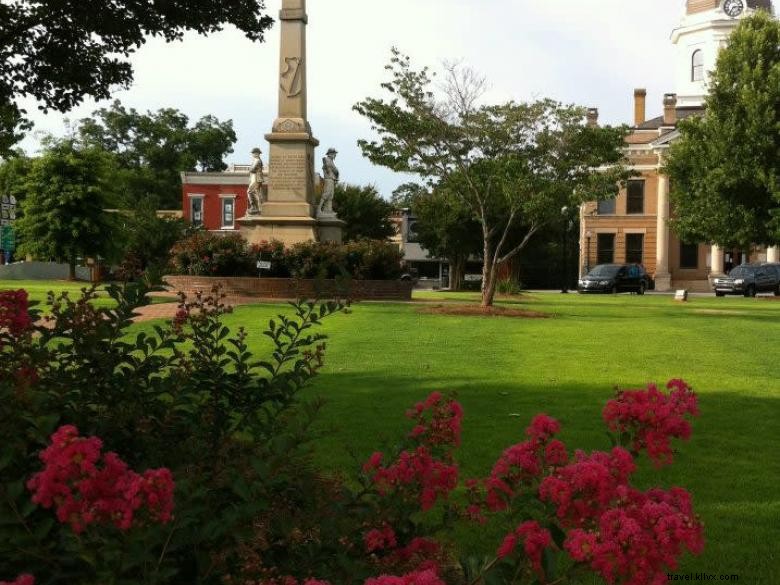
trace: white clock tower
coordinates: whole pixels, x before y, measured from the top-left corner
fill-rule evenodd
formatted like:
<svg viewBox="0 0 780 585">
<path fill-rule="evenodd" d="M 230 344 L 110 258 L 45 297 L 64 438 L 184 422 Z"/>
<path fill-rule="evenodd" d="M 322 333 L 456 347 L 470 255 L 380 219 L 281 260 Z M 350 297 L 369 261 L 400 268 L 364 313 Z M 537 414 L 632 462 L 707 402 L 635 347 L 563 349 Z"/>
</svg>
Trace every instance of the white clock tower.
<svg viewBox="0 0 780 585">
<path fill-rule="evenodd" d="M 715 68 L 718 52 L 726 44 L 731 33 L 737 25 L 739 20 L 759 9 L 772 11 L 772 0 L 686 0 L 686 13 L 679 27 L 673 31 L 671 39 L 677 50 L 676 73 L 677 107 L 700 107 L 708 91 L 707 87 L 709 72 Z"/>
</svg>

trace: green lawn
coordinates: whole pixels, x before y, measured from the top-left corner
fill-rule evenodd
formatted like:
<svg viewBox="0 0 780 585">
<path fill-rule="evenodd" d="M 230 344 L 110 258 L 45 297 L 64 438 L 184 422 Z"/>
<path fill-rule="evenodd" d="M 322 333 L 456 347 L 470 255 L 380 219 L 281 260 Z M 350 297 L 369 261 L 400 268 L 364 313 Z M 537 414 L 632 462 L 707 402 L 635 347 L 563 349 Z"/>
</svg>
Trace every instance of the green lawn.
<svg viewBox="0 0 780 585">
<path fill-rule="evenodd" d="M 741 583 L 777 583 L 780 554 L 777 540 L 780 515 L 780 365 L 777 348 L 780 337 L 780 302 L 769 299 L 695 298 L 686 304 L 674 303 L 670 297 L 621 295 L 617 297 L 540 294 L 529 300 L 505 303 L 555 314 L 552 319 L 534 320 L 499 317 L 460 317 L 420 314 L 420 304 L 358 303 L 351 315 L 340 315 L 327 322 L 325 329 L 330 336 L 325 369 L 310 391 L 328 398 L 321 427 L 331 431 L 317 446 L 321 463 L 334 471 L 356 469 L 352 451 L 360 460 L 407 428 L 403 410 L 433 390 L 454 390 L 465 407 L 464 438 L 459 454 L 465 476 L 485 476 L 503 448 L 522 439 L 523 429 L 534 413 L 542 411 L 558 418 L 564 426 L 563 439 L 570 445 L 590 449 L 608 447 L 599 413 L 616 386 L 633 387 L 681 376 L 699 391 L 701 412 L 690 443 L 682 443 L 674 465 L 657 473 L 644 464 L 637 478 L 641 485 L 683 486 L 691 490 L 706 527 L 708 545 L 702 557 L 685 559 L 680 571 L 739 574 Z M 254 350 L 261 351 L 268 346 L 261 333 L 268 319 L 284 308 L 277 305 L 239 307 L 226 323 L 247 327 Z M 471 548 L 495 548 L 500 536 L 483 531 L 458 535 Z M 417 299 L 476 299 L 476 295 L 429 294 Z"/>
<path fill-rule="evenodd" d="M 30 300 L 38 302 L 41 306 L 45 305 L 48 292 L 52 291 L 58 295 L 63 292 L 67 292 L 72 300 L 79 298 L 82 289 L 90 287 L 90 283 L 54 280 L 0 280 L 0 290 L 12 290 L 23 289 L 27 290 Z M 94 305 L 108 307 L 115 305 L 101 285 L 98 290 L 98 297 L 94 300 Z M 152 303 L 170 302 L 175 299 L 151 295 L 150 298 Z"/>
</svg>

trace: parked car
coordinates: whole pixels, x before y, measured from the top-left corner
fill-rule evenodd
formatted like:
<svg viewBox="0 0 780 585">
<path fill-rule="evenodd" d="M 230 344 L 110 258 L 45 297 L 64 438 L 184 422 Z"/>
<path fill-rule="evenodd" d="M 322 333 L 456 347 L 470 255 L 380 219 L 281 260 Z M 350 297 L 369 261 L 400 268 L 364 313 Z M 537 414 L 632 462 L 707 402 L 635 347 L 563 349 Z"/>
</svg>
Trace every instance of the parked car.
<svg viewBox="0 0 780 585">
<path fill-rule="evenodd" d="M 758 293 L 767 292 L 773 292 L 776 296 L 780 296 L 780 269 L 774 264 L 743 264 L 732 269 L 727 276 L 720 276 L 713 279 L 712 286 L 717 297 L 721 297 L 729 294 L 753 297 Z"/>
<path fill-rule="evenodd" d="M 579 280 L 578 287 L 578 293 L 604 293 L 635 292 L 642 295 L 647 290 L 652 288 L 652 280 L 641 265 L 635 264 L 601 264 L 596 266 L 586 275 Z"/>
</svg>

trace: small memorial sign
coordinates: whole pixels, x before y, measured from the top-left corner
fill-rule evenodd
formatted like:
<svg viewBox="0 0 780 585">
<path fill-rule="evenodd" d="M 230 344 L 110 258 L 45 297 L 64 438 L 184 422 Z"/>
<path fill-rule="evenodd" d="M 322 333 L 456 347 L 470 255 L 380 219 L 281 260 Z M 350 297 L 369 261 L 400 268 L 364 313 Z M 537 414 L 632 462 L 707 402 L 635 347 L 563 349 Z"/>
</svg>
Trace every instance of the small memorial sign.
<svg viewBox="0 0 780 585">
<path fill-rule="evenodd" d="M 688 291 L 683 289 L 676 291 L 674 299 L 675 301 L 686 302 L 688 299 Z"/>
<path fill-rule="evenodd" d="M 272 265 L 270 261 L 258 261 L 257 264 L 257 268 L 260 270 L 270 270 Z"/>
</svg>

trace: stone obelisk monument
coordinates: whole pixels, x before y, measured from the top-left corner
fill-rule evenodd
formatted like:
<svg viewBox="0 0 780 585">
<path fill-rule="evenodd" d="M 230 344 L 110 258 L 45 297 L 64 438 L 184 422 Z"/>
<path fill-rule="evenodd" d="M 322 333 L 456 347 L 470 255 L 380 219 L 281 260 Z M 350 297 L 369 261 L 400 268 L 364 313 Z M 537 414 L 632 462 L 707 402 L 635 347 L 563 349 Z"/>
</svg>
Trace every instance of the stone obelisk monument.
<svg viewBox="0 0 780 585">
<path fill-rule="evenodd" d="M 275 239 L 288 245 L 311 240 L 340 241 L 343 223 L 335 217 L 322 217 L 318 219 L 315 215 L 314 166 L 314 150 L 320 143 L 313 136 L 307 117 L 307 74 L 306 28 L 308 20 L 305 0 L 283 0 L 279 18 L 281 29 L 278 113 L 271 132 L 265 136 L 270 144 L 268 199 L 262 203 L 260 215 L 248 215 L 240 220 L 242 234 L 251 243 Z"/>
</svg>

